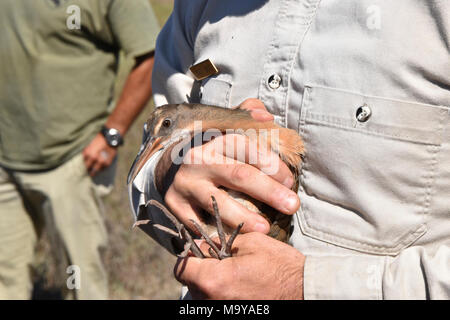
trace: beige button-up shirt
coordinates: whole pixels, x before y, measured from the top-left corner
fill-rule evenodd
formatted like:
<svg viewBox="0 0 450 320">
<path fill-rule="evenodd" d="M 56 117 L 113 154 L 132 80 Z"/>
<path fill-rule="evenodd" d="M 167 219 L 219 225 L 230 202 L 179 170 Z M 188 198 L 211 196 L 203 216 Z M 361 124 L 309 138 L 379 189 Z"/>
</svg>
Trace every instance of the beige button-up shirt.
<svg viewBox="0 0 450 320">
<path fill-rule="evenodd" d="M 304 274 L 304 294 L 306 299 L 450 299 L 450 1 L 426 0 L 344 0 L 245 0 L 185 0 L 175 2 L 174 12 L 162 31 L 157 42 L 153 82 L 156 105 L 189 101 L 228 107 L 237 105 L 247 98 L 254 97 L 261 99 L 279 124 L 298 130 L 304 140 L 307 152 L 302 169 L 299 194 L 301 206 L 294 219 L 294 232 L 290 243 L 307 256 Z M 160 213 L 141 207 L 150 198 L 159 198 L 151 181 L 156 155 L 130 186 L 130 195 L 137 219 L 165 220 Z M 209 58 L 218 67 L 219 73 L 200 82 L 194 80 L 188 67 Z M 170 249 L 170 242 L 167 236 L 146 226 L 145 230 Z"/>
</svg>

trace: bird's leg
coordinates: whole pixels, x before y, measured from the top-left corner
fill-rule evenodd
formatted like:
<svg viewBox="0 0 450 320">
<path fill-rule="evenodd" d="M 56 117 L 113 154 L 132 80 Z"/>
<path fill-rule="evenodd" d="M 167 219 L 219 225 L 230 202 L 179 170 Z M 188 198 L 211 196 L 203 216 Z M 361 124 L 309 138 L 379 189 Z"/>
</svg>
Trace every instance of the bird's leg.
<svg viewBox="0 0 450 320">
<path fill-rule="evenodd" d="M 216 200 L 214 196 L 211 196 L 214 214 L 216 222 L 217 230 L 221 245 L 221 249 L 219 253 L 218 254 L 221 259 L 232 256 L 231 255 L 231 251 L 227 253 L 227 247 L 226 238 L 223 227 L 222 220 L 219 213 L 218 206 Z"/>
<path fill-rule="evenodd" d="M 216 259 L 219 259 L 219 257 L 212 248 L 211 246 L 208 250 L 208 251 L 211 256 L 212 257 Z"/>
<path fill-rule="evenodd" d="M 220 257 L 220 251 L 217 247 L 216 245 L 209 236 L 203 229 L 195 220 L 191 219 L 190 220 L 193 224 L 197 230 L 204 239 L 208 244 L 214 253 Z"/>
<path fill-rule="evenodd" d="M 201 227 L 198 223 L 193 220 L 191 220 L 194 225 L 198 231 L 204 239 L 210 246 L 209 252 L 213 258 L 217 258 L 221 260 L 232 256 L 231 250 L 233 242 L 240 231 L 244 223 L 240 223 L 227 242 L 226 240 L 226 236 L 224 231 L 222 222 L 215 197 L 211 196 L 216 224 L 218 234 L 221 245 L 220 251 L 215 244 L 205 231 Z"/>
<path fill-rule="evenodd" d="M 223 228 L 222 220 L 219 213 L 218 206 L 216 200 L 214 196 L 211 196 L 213 207 L 215 217 L 217 226 L 218 233 L 221 244 L 221 249 L 219 255 L 221 259 L 229 257 L 231 257 L 232 253 L 231 254 L 232 245 L 236 237 L 239 233 L 244 223 L 243 222 L 239 224 L 237 228 L 236 229 L 235 228 L 227 243 L 225 234 Z"/>
<path fill-rule="evenodd" d="M 179 258 L 185 258 L 188 254 L 191 249 L 192 246 L 191 243 L 187 242 L 184 244 L 184 248 L 183 251 L 179 254 L 178 255 Z"/>
<path fill-rule="evenodd" d="M 197 245 L 194 241 L 191 236 L 182 223 L 180 223 L 176 217 L 162 204 L 155 200 L 149 200 L 145 206 L 152 205 L 158 207 L 175 226 L 178 231 L 178 234 L 172 230 L 168 228 L 158 224 L 154 224 L 155 227 L 159 229 L 172 235 L 178 236 L 180 238 L 185 241 L 184 251 L 178 257 L 184 258 L 190 249 L 196 257 L 203 258 L 205 257 Z"/>
<path fill-rule="evenodd" d="M 232 245 L 236 237 L 239 233 L 244 223 L 243 222 L 238 225 L 238 226 L 233 232 L 228 241 L 226 244 L 226 253 L 227 251 L 230 255 L 231 256 Z"/>
</svg>

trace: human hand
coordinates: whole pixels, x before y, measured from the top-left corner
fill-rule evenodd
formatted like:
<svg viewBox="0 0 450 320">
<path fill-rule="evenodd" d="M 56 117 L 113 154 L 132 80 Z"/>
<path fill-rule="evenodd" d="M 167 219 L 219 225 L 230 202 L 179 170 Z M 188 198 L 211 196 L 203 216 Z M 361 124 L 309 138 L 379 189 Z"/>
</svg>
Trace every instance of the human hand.
<svg viewBox="0 0 450 320">
<path fill-rule="evenodd" d="M 190 149 L 184 159 L 190 159 L 189 163 L 184 162 L 178 170 L 172 183 L 165 194 L 165 202 L 175 216 L 186 226 L 192 230 L 196 230 L 190 219 L 199 222 L 203 209 L 213 215 L 211 196 L 214 196 L 221 207 L 221 217 L 224 223 L 234 229 L 243 221 L 242 233 L 254 231 L 265 233 L 269 232 L 269 223 L 260 215 L 248 209 L 230 197 L 224 190 L 219 188 L 221 186 L 247 194 L 253 198 L 263 202 L 283 213 L 288 214 L 294 214 L 300 205 L 297 194 L 290 190 L 294 182 L 293 175 L 284 162 L 280 160 L 279 156 L 271 151 L 258 153 L 258 162 L 249 164 L 248 158 L 249 152 L 255 142 L 240 134 L 227 134 L 202 145 Z M 251 110 L 251 115 L 261 121 L 268 121 L 273 120 L 273 116 L 266 111 L 262 102 L 256 99 L 248 99 L 238 107 Z M 228 151 L 230 145 L 239 149 L 231 153 L 233 158 L 227 157 L 227 152 L 218 154 L 217 150 Z M 277 169 L 270 176 L 262 173 L 268 167 Z M 245 155 L 239 159 L 238 155 Z"/>
<path fill-rule="evenodd" d="M 94 176 L 101 170 L 109 166 L 113 161 L 117 153 L 116 149 L 109 146 L 101 133 L 98 133 L 88 146 L 84 149 L 82 153 L 85 164 L 87 169 L 90 176 Z"/>
<path fill-rule="evenodd" d="M 303 275 L 305 256 L 294 248 L 260 233 L 251 233 L 237 235 L 232 248 L 233 256 L 222 260 L 210 258 L 201 259 L 194 257 L 179 259 L 174 269 L 176 279 L 187 286 L 194 299 L 247 299 L 251 300 L 274 299 L 292 300 L 297 299 L 303 299 Z M 200 247 L 205 256 L 209 257 L 208 250 L 209 246 L 203 241 Z"/>
<path fill-rule="evenodd" d="M 238 106 L 236 107 L 238 108 L 250 111 L 252 117 L 256 120 L 264 122 L 265 121 L 273 121 L 274 119 L 273 115 L 268 112 L 263 103 L 261 100 L 254 98 L 250 98 L 248 99 L 247 99 Z"/>
</svg>

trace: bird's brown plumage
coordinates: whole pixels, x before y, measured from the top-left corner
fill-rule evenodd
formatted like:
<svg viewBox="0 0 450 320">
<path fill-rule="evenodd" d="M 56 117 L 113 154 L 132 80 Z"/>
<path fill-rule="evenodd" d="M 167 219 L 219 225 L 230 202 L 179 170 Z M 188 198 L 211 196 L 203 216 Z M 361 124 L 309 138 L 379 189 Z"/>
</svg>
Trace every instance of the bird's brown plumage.
<svg viewBox="0 0 450 320">
<path fill-rule="evenodd" d="M 266 135 L 264 141 L 271 150 L 279 155 L 289 168 L 294 176 L 295 183 L 292 189 L 296 192 L 298 188 L 298 180 L 299 168 L 304 150 L 302 140 L 296 131 L 282 127 L 270 121 L 260 122 L 253 119 L 248 111 L 239 109 L 228 109 L 198 104 L 179 104 L 177 105 L 167 105 L 156 109 L 147 121 L 147 143 L 138 156 L 130 173 L 133 179 L 146 162 L 157 150 L 164 149 L 164 153 L 156 168 L 155 184 L 160 192 L 164 192 L 166 175 L 172 166 L 171 151 L 182 138 L 186 139 L 186 132 L 192 138 L 194 134 L 194 121 L 201 121 L 202 132 L 213 129 L 225 133 L 228 129 L 247 136 L 255 133 L 259 136 L 262 131 Z M 251 210 L 257 212 L 266 218 L 271 225 L 269 235 L 281 241 L 287 241 L 289 235 L 291 216 L 283 214 L 259 201 L 239 192 L 223 188 L 233 198 Z M 275 135 L 273 130 L 277 130 L 278 139 L 274 139 Z M 206 227 L 211 223 L 205 222 Z M 218 205 L 220 210 L 220 202 Z"/>
</svg>

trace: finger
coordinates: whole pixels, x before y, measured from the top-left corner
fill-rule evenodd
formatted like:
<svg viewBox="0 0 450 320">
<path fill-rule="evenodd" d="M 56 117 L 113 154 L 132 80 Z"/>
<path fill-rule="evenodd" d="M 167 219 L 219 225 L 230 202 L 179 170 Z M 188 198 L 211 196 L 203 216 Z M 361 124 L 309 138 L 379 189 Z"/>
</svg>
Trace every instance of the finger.
<svg viewBox="0 0 450 320">
<path fill-rule="evenodd" d="M 202 239 L 203 240 L 197 240 L 196 243 L 199 248 L 202 252 L 205 258 L 212 258 L 219 259 L 218 255 L 217 254 L 206 241 Z M 217 248 L 221 249 L 220 239 L 217 237 L 212 239 L 213 242 Z M 226 236 L 226 242 L 228 243 L 230 236 Z M 231 252 L 235 246 L 234 247 L 234 242 L 232 242 Z M 233 250 L 235 251 L 233 256 L 239 251 L 237 250 Z"/>
<path fill-rule="evenodd" d="M 242 109 L 250 111 L 251 115 L 255 120 L 262 121 L 273 121 L 274 119 L 273 115 L 268 112 L 265 106 L 261 100 L 253 98 L 248 98 L 250 99 L 247 99 L 242 103 L 238 106 L 241 110 Z"/>
<path fill-rule="evenodd" d="M 176 264 L 174 268 L 174 274 L 176 279 L 183 284 L 188 286 L 193 287 L 202 291 L 206 289 L 205 286 L 206 282 L 210 281 L 215 278 L 214 271 L 217 267 L 218 263 L 220 263 L 220 260 L 214 259 L 202 259 L 194 257 L 186 257 L 188 258 L 179 259 Z"/>
<path fill-rule="evenodd" d="M 237 236 L 232 244 L 231 250 L 233 254 L 233 257 L 236 257 L 250 254 L 256 251 L 260 251 L 262 245 L 269 245 L 269 243 L 280 242 L 275 240 L 267 235 L 257 232 L 249 232 L 251 233 L 240 234 Z M 199 240 L 195 240 L 197 245 L 202 252 L 206 258 L 213 258 L 210 252 L 210 247 L 208 243 L 202 239 L 197 239 Z M 218 237 L 211 239 L 219 249 L 220 247 L 220 241 Z M 227 237 L 227 243 L 229 238 Z"/>
<path fill-rule="evenodd" d="M 112 162 L 111 157 L 108 151 L 104 150 L 102 150 L 99 155 L 101 159 L 101 161 L 105 164 L 103 165 L 107 166 Z"/>
<path fill-rule="evenodd" d="M 247 163 L 259 169 L 264 173 L 268 175 L 288 188 L 291 188 L 294 182 L 294 178 L 292 173 L 286 164 L 280 159 L 279 155 L 273 152 L 264 140 L 259 140 L 255 137 L 250 137 L 240 134 L 229 134 L 215 138 L 214 146 L 222 142 L 221 150 L 215 150 L 219 152 L 221 151 L 225 157 L 235 159 L 241 162 Z M 212 144 L 207 144 L 206 148 L 212 147 Z"/>
<path fill-rule="evenodd" d="M 101 170 L 105 167 L 105 163 L 102 161 L 98 161 L 97 159 L 92 165 L 90 170 L 89 171 L 90 176 L 94 176 Z"/>
<path fill-rule="evenodd" d="M 177 188 L 176 184 L 173 183 L 169 188 L 165 196 L 164 201 L 171 212 L 179 221 L 181 223 L 191 230 L 196 232 L 196 229 L 191 220 L 196 220 L 194 221 L 200 222 L 201 218 L 201 213 L 202 209 L 194 206 L 185 196 L 186 193 L 181 191 Z"/>
<path fill-rule="evenodd" d="M 265 234 L 253 232 L 251 233 L 241 234 L 236 237 L 232 245 L 231 250 L 233 253 L 233 257 L 236 257 L 250 254 L 256 251 L 260 251 L 262 246 L 267 247 L 267 241 L 274 242 L 272 241 L 280 242 L 276 240 Z"/>
<path fill-rule="evenodd" d="M 199 223 L 205 230 L 209 234 L 215 232 L 215 225 L 211 226 L 206 226 L 203 220 L 203 216 L 202 212 L 206 211 L 213 216 L 214 212 L 212 205 L 211 195 L 215 197 L 219 205 L 219 212 L 224 224 L 233 229 L 237 228 L 238 225 L 243 222 L 242 232 L 258 232 L 267 233 L 270 227 L 267 221 L 260 215 L 248 209 L 229 196 L 225 191 L 218 188 L 210 181 L 200 181 L 194 184 L 190 183 L 191 179 L 186 178 L 181 182 L 177 181 L 171 185 L 166 194 L 165 198 L 165 202 L 172 212 L 180 221 L 183 224 L 193 231 L 197 232 L 196 228 L 192 223 L 191 219 Z"/>
<path fill-rule="evenodd" d="M 190 256 L 189 257 L 183 258 L 178 259 L 175 265 L 174 270 L 174 275 L 177 281 L 178 281 L 184 285 L 190 285 L 195 283 L 196 277 L 196 273 L 198 275 L 201 262 L 202 259 Z"/>
<path fill-rule="evenodd" d="M 206 259 L 207 258 L 215 258 L 211 253 L 211 248 L 209 244 L 203 239 L 197 239 L 195 240 L 194 240 L 199 248 L 202 252 Z M 220 248 L 221 247 L 219 238 L 215 237 L 217 238 L 213 238 L 212 240 L 215 244 L 217 248 Z"/>
<path fill-rule="evenodd" d="M 241 231 L 244 233 L 247 232 L 257 232 L 268 233 L 270 228 L 269 224 L 262 216 L 255 212 L 248 209 L 243 205 L 230 197 L 226 191 L 219 189 L 212 183 L 200 183 L 198 184 L 194 184 L 189 191 L 190 193 L 188 196 L 194 200 L 198 206 L 203 208 L 212 215 L 214 215 L 211 196 L 215 197 L 218 204 L 219 213 L 223 223 L 232 229 L 236 229 L 240 223 L 244 223 Z"/>
<path fill-rule="evenodd" d="M 238 106 L 236 107 L 238 108 L 246 110 L 255 110 L 257 109 L 266 110 L 264 103 L 260 100 L 256 98 L 249 98 L 245 100 Z"/>
<path fill-rule="evenodd" d="M 103 150 L 101 151 L 100 155 L 101 155 L 106 167 L 107 167 L 112 164 L 117 154 L 117 149 L 112 148 L 108 146 Z"/>
<path fill-rule="evenodd" d="M 238 134 L 229 134 L 220 136 L 200 147 L 196 147 L 189 150 L 183 160 L 184 164 L 199 164 L 203 163 L 209 165 L 217 165 L 233 163 L 232 159 L 247 163 L 259 169 L 264 173 L 268 175 L 288 188 L 292 187 L 294 183 L 294 178 L 292 173 L 285 163 L 281 159 L 278 154 L 272 151 L 265 139 L 260 139 L 255 135 L 248 133 L 248 135 Z"/>
<path fill-rule="evenodd" d="M 248 165 L 233 159 L 228 158 L 221 161 L 222 164 L 214 164 L 208 167 L 202 166 L 202 172 L 208 176 L 217 186 L 223 186 L 233 190 L 242 192 L 269 205 L 283 213 L 288 214 L 292 214 L 296 212 L 300 204 L 297 194 L 251 165 Z M 180 188 L 180 191 L 192 189 L 191 182 L 185 186 Z M 291 186 L 293 182 L 293 177 L 291 181 L 288 180 L 282 181 L 287 185 Z M 278 158 L 275 159 L 280 162 L 280 168 L 285 164 Z M 292 177 L 289 169 L 285 168 L 288 172 L 288 177 Z M 284 173 L 279 176 L 284 177 Z M 244 230 L 248 230 L 246 226 Z M 193 169 L 195 166 L 191 166 Z"/>
<path fill-rule="evenodd" d="M 215 175 L 212 178 L 214 183 L 228 188 L 234 190 L 242 192 L 250 196 L 267 204 L 280 212 L 287 214 L 292 214 L 296 212 L 300 206 L 300 202 L 296 193 L 273 179 L 269 176 L 262 173 L 259 169 L 241 162 L 234 160 L 235 164 L 227 164 L 221 165 L 221 170 L 215 170 L 211 173 Z"/>
<path fill-rule="evenodd" d="M 252 110 L 251 109 L 250 114 L 252 117 L 254 119 L 261 122 L 272 121 L 274 120 L 274 116 L 270 113 L 268 111 L 256 109 L 257 110 Z"/>
<path fill-rule="evenodd" d="M 95 158 L 92 157 L 88 154 L 83 153 L 83 158 L 87 171 L 90 171 L 95 161 Z"/>
</svg>

